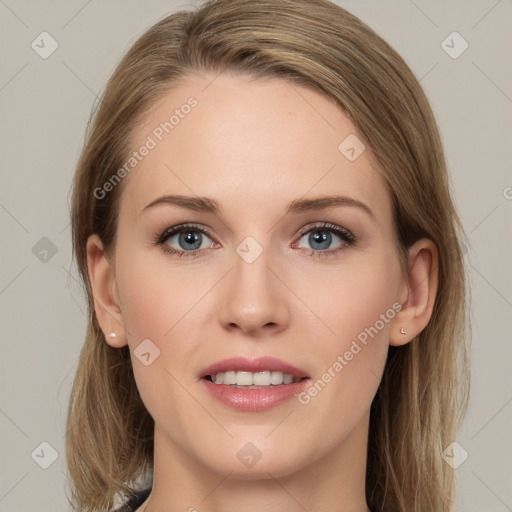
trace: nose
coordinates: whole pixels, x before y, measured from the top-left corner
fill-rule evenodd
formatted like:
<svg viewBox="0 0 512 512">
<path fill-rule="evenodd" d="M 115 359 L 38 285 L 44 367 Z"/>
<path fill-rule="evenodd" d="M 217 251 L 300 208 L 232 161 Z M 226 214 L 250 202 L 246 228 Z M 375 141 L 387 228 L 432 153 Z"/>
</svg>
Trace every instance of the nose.
<svg viewBox="0 0 512 512">
<path fill-rule="evenodd" d="M 270 258 L 267 251 L 263 250 L 259 257 L 250 263 L 236 253 L 233 258 L 233 267 L 224 280 L 219 311 L 219 318 L 222 325 L 228 331 L 239 331 L 247 335 L 256 336 L 261 336 L 271 333 L 275 334 L 287 328 L 289 317 L 289 309 L 287 296 L 289 300 L 289 292 L 282 282 L 275 276 L 282 274 Z"/>
</svg>

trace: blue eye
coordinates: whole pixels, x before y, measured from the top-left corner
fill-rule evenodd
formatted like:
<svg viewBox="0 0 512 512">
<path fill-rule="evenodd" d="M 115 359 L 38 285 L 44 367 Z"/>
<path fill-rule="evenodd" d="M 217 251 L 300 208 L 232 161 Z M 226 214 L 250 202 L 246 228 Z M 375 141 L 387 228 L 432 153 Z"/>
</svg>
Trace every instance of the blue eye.
<svg viewBox="0 0 512 512">
<path fill-rule="evenodd" d="M 202 239 L 203 235 L 210 237 L 208 230 L 191 224 L 174 226 L 165 230 L 161 235 L 157 236 L 156 243 L 161 246 L 163 251 L 169 254 L 176 254 L 182 257 L 195 257 L 200 251 L 203 241 Z M 180 246 L 190 250 L 176 250 L 169 247 L 167 241 L 177 235 Z"/>
<path fill-rule="evenodd" d="M 308 243 L 312 246 L 309 256 L 316 257 L 321 257 L 335 254 L 345 249 L 349 246 L 355 243 L 356 239 L 354 235 L 347 230 L 338 226 L 328 223 L 321 223 L 302 232 L 301 239 L 306 238 Z M 333 240 L 332 233 L 342 241 L 341 246 L 334 249 L 328 249 Z"/>
<path fill-rule="evenodd" d="M 165 253 L 187 258 L 194 258 L 200 255 L 204 250 L 211 247 L 213 243 L 204 245 L 204 236 L 211 239 L 213 238 L 209 231 L 205 227 L 200 227 L 194 224 L 184 224 L 171 227 L 167 229 L 162 233 L 155 236 L 154 240 L 154 244 L 160 246 Z M 323 222 L 301 231 L 301 239 L 307 237 L 307 243 L 312 245 L 309 256 L 314 257 L 322 257 L 331 256 L 346 249 L 356 242 L 356 237 L 347 230 L 336 225 Z M 333 249 L 328 249 L 332 242 L 333 238 L 332 233 L 342 241 L 340 247 Z M 168 241 L 177 236 L 178 249 L 171 248 Z M 295 242 L 292 247 L 297 247 Z"/>
</svg>

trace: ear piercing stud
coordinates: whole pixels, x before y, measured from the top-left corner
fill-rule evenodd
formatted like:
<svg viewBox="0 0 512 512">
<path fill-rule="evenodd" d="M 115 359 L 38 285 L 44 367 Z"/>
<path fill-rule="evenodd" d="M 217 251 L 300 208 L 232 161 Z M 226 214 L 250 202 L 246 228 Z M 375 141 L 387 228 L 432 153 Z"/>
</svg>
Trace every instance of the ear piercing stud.
<svg viewBox="0 0 512 512">
<path fill-rule="evenodd" d="M 109 338 L 115 338 L 117 336 L 116 332 L 112 332 L 108 334 Z"/>
<path fill-rule="evenodd" d="M 406 332 L 404 328 L 402 327 L 400 330 L 400 331 L 402 334 L 406 334 Z"/>
</svg>

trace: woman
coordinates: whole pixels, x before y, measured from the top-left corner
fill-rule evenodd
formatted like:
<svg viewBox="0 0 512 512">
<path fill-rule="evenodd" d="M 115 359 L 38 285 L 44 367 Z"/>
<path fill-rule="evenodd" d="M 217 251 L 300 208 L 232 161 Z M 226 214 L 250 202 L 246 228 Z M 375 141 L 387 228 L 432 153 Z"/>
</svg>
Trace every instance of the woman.
<svg viewBox="0 0 512 512">
<path fill-rule="evenodd" d="M 125 509 L 150 512 L 184 510 L 225 510 L 449 512 L 453 506 L 453 471 L 440 454 L 453 442 L 466 406 L 468 373 L 465 340 L 465 277 L 461 248 L 462 229 L 451 199 L 444 157 L 436 123 L 424 93 L 402 58 L 366 25 L 345 10 L 325 0 L 220 0 L 207 2 L 194 11 L 176 13 L 155 24 L 133 46 L 112 75 L 93 121 L 75 174 L 72 211 L 73 247 L 88 298 L 89 322 L 70 401 L 66 447 L 74 509 L 83 511 L 111 510 L 120 495 Z"/>
</svg>

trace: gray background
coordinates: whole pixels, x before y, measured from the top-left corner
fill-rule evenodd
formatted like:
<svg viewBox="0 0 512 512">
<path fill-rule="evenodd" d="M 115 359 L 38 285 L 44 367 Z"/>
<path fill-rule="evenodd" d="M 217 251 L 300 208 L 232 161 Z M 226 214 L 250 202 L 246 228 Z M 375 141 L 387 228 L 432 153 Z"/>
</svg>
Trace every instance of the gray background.
<svg viewBox="0 0 512 512">
<path fill-rule="evenodd" d="M 68 194 L 90 109 L 120 57 L 144 30 L 168 13 L 191 3 L 170 1 L 72 0 L 35 1 L 0 0 L 0 49 L 1 167 L 0 210 L 1 235 L 0 310 L 2 315 L 0 425 L 0 512 L 50 511 L 69 510 L 66 499 L 66 474 L 64 443 L 66 409 L 78 354 L 85 332 L 85 303 L 71 258 Z M 467 254 L 472 291 L 472 392 L 469 410 L 457 440 L 470 456 L 456 470 L 458 486 L 457 512 L 512 512 L 512 374 L 511 370 L 512 286 L 512 178 L 511 167 L 512 75 L 510 61 L 512 50 L 512 3 L 508 0 L 450 1 L 337 1 L 368 24 L 397 49 L 421 81 L 437 117 L 445 147 L 456 204 L 471 241 Z M 58 42 L 58 49 L 44 60 L 30 45 L 45 30 Z M 455 30 L 470 44 L 465 52 L 453 59 L 441 44 Z M 49 443 L 59 457 L 45 470 L 41 466 L 52 452 L 43 442 Z M 447 39 L 453 53 L 461 50 L 462 39 Z"/>
</svg>

